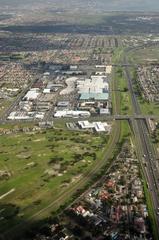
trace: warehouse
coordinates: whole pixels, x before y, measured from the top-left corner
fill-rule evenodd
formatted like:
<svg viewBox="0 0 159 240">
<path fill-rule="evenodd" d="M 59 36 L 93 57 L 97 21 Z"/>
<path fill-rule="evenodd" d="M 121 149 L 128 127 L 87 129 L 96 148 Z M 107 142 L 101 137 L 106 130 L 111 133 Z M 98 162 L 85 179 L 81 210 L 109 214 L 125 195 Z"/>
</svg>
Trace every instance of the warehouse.
<svg viewBox="0 0 159 240">
<path fill-rule="evenodd" d="M 106 74 L 111 74 L 112 70 L 112 66 L 110 65 L 111 66 L 106 66 Z"/>
<path fill-rule="evenodd" d="M 13 111 L 15 112 L 11 112 L 7 119 L 10 120 L 26 120 L 37 119 L 42 120 L 44 117 L 44 113 L 42 112 L 27 112 L 17 111 Z"/>
<path fill-rule="evenodd" d="M 46 87 L 45 89 L 44 87 L 43 93 L 48 94 L 50 94 L 52 92 L 56 92 L 61 88 L 64 86 L 61 84 L 55 84 L 51 82 L 49 82 Z"/>
<path fill-rule="evenodd" d="M 86 117 L 90 117 L 90 112 L 86 111 L 76 111 L 70 110 L 67 110 L 63 111 L 57 111 L 54 115 L 55 118 L 61 118 L 63 117 L 68 118 L 66 117 L 71 118 L 75 118 Z"/>
<path fill-rule="evenodd" d="M 85 101 L 83 100 L 87 101 L 89 100 L 102 101 L 108 101 L 109 97 L 109 94 L 107 93 L 81 93 L 80 98 L 80 100 Z"/>
<path fill-rule="evenodd" d="M 8 117 L 8 120 L 26 120 L 33 119 L 33 114 L 30 114 L 26 112 L 18 111 L 14 111 L 13 113 L 12 111 Z"/>
<path fill-rule="evenodd" d="M 101 116 L 102 114 L 109 115 L 110 113 L 110 112 L 109 108 L 100 108 L 100 112 L 99 112 Z"/>
<path fill-rule="evenodd" d="M 70 104 L 69 101 L 60 101 L 57 103 L 57 107 L 66 108 L 68 108 Z"/>
<path fill-rule="evenodd" d="M 79 96 L 79 104 L 78 108 L 81 109 L 89 110 L 92 114 L 110 114 L 109 94 L 109 83 L 106 75 L 92 75 L 90 79 L 79 79 L 77 82 L 77 88 Z M 88 102 L 94 102 L 94 104 L 90 105 L 88 109 L 87 101 Z"/>
<path fill-rule="evenodd" d="M 40 93 L 39 92 L 39 88 L 34 88 L 30 89 L 24 97 L 23 100 L 30 101 L 36 100 L 38 97 Z"/>
<path fill-rule="evenodd" d="M 81 129 L 92 129 L 96 131 L 97 132 L 106 132 L 110 131 L 110 125 L 109 125 L 105 122 L 94 122 L 90 123 L 89 121 L 78 121 L 78 124 Z"/>
<path fill-rule="evenodd" d="M 60 95 L 67 95 L 72 93 L 73 91 L 74 93 L 75 88 L 75 84 L 77 80 L 77 78 L 75 77 L 69 77 L 71 78 L 67 78 L 65 82 L 67 86 L 67 87 L 60 92 Z"/>
<path fill-rule="evenodd" d="M 91 79 L 85 79 L 83 80 L 81 79 L 77 81 L 77 88 L 80 94 L 81 93 L 105 93 L 109 91 L 109 86 L 107 78 L 105 75 L 101 76 L 97 75 L 93 76 L 91 76 Z"/>
<path fill-rule="evenodd" d="M 78 98 L 82 101 L 87 101 L 91 100 L 100 101 L 108 101 L 109 97 L 109 84 L 106 76 L 104 75 L 94 75 L 96 76 L 91 76 L 91 79 L 85 79 L 83 80 L 81 79 L 77 81 L 77 85 L 78 93 L 80 94 L 80 98 Z"/>
<path fill-rule="evenodd" d="M 20 110 L 29 111 L 31 110 L 33 103 L 29 101 L 20 101 L 19 104 L 19 108 Z"/>
</svg>

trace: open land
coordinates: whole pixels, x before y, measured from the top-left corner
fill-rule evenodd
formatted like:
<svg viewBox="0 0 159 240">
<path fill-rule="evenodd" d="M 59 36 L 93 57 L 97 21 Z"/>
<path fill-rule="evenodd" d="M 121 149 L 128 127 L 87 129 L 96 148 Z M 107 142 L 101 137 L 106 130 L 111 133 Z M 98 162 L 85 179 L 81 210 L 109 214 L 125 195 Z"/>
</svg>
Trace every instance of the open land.
<svg viewBox="0 0 159 240">
<path fill-rule="evenodd" d="M 9 216 L 7 210 L 2 213 L 1 220 L 1 231 L 10 226 L 14 219 L 19 216 L 24 217 L 32 215 L 43 207 L 49 205 L 50 201 L 53 201 L 59 193 L 73 184 L 81 178 L 102 155 L 105 145 L 108 140 L 108 136 L 103 135 L 99 136 L 88 132 L 75 132 L 56 130 L 50 129 L 50 130 L 38 132 L 31 130 L 27 132 L 27 128 L 25 128 L 26 134 L 19 132 L 0 136 L 1 153 L 0 172 L 1 177 L 0 178 L 1 183 L 0 190 L 2 196 L 14 187 L 15 191 L 2 199 L 6 202 L 3 207 L 11 205 L 14 210 L 18 205 L 18 210 L 15 216 Z M 6 217 L 11 220 L 6 221 Z"/>
</svg>

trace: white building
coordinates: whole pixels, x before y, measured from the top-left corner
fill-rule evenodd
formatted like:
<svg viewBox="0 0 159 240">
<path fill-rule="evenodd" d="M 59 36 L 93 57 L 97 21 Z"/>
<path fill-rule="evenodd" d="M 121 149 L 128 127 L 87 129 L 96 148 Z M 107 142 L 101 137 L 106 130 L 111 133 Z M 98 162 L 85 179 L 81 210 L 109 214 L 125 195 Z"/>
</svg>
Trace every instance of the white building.
<svg viewBox="0 0 159 240">
<path fill-rule="evenodd" d="M 43 112 L 33 112 L 17 111 L 13 111 L 15 112 L 11 112 L 7 119 L 10 120 L 25 120 L 38 119 L 42 120 L 44 117 L 45 113 Z"/>
<path fill-rule="evenodd" d="M 111 74 L 112 70 L 112 66 L 111 65 L 107 65 L 109 66 L 106 66 L 106 74 Z"/>
<path fill-rule="evenodd" d="M 78 121 L 78 125 L 79 125 L 81 129 L 93 129 L 97 132 L 108 132 L 110 129 L 110 125 L 109 125 L 105 122 L 94 122 L 90 123 L 89 121 Z"/>
<path fill-rule="evenodd" d="M 77 87 L 79 91 L 79 93 L 93 93 L 97 94 L 107 92 L 108 94 L 109 86 L 109 85 L 107 77 L 104 75 L 93 75 L 95 76 L 91 76 L 91 79 L 79 80 L 77 82 Z"/>
<path fill-rule="evenodd" d="M 10 120 L 28 120 L 33 119 L 33 114 L 30 112 L 26 113 L 28 112 L 18 111 L 13 111 L 15 112 L 11 112 L 7 119 Z"/>
<path fill-rule="evenodd" d="M 52 93 L 51 92 L 51 89 L 47 88 L 46 87 L 43 91 L 43 93 L 48 94 Z"/>
<path fill-rule="evenodd" d="M 69 110 L 66 110 L 62 111 L 57 111 L 54 115 L 55 118 L 63 118 L 61 117 L 70 118 L 75 118 L 86 117 L 90 117 L 90 112 L 86 111 L 77 111 Z"/>
<path fill-rule="evenodd" d="M 34 88 L 30 89 L 24 97 L 23 100 L 30 101 L 36 100 L 38 97 L 40 93 L 39 90 L 39 88 Z"/>
<path fill-rule="evenodd" d="M 19 105 L 20 110 L 27 111 L 31 111 L 31 110 L 33 103 L 29 101 L 21 101 L 20 100 Z"/>
<path fill-rule="evenodd" d="M 110 112 L 109 108 L 100 108 L 100 115 L 104 114 L 109 115 L 110 113 Z"/>
</svg>

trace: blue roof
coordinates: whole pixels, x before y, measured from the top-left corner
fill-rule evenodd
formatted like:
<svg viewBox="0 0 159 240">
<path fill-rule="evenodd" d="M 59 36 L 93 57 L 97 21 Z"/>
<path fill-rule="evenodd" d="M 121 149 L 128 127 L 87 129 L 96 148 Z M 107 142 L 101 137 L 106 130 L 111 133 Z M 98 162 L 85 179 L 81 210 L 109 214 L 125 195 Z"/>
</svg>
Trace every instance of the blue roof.
<svg viewBox="0 0 159 240">
<path fill-rule="evenodd" d="M 92 99 L 97 100 L 108 100 L 109 98 L 109 94 L 107 93 L 81 93 L 80 98 L 80 100 L 88 100 Z"/>
</svg>

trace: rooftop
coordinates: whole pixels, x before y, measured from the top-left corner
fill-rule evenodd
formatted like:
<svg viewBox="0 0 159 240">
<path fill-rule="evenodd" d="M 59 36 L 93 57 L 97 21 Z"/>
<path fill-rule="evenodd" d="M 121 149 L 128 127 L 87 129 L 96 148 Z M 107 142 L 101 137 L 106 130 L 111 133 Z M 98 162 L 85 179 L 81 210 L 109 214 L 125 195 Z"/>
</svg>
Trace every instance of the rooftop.
<svg viewBox="0 0 159 240">
<path fill-rule="evenodd" d="M 102 75 L 98 76 L 100 75 L 94 75 L 96 76 L 91 76 L 91 79 L 79 80 L 77 82 L 77 87 L 79 91 L 79 93 L 99 93 L 108 92 L 109 88 L 109 83 L 108 85 L 107 77 Z"/>
<path fill-rule="evenodd" d="M 88 100 L 92 99 L 97 100 L 108 100 L 109 98 L 109 94 L 107 93 L 81 93 L 80 98 L 80 100 Z"/>
</svg>

